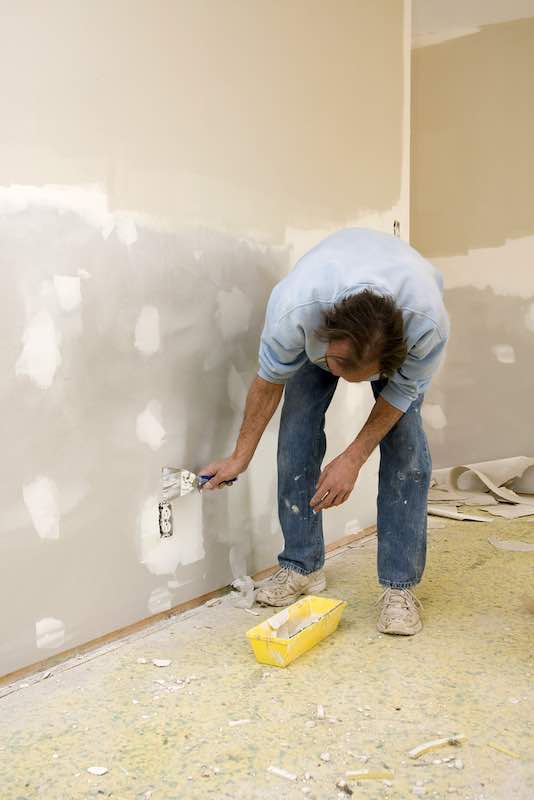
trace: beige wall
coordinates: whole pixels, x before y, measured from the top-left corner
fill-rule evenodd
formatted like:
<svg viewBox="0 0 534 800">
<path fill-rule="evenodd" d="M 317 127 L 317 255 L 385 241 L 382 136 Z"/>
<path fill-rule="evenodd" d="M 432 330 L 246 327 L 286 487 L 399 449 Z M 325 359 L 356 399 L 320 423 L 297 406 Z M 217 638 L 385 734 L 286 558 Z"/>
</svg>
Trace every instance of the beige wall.
<svg viewBox="0 0 534 800">
<path fill-rule="evenodd" d="M 533 382 L 531 366 L 534 341 L 534 107 L 532 88 L 534 69 L 534 19 L 530 18 L 481 27 L 479 32 L 414 49 L 412 69 L 412 127 L 411 242 L 444 273 L 446 303 L 451 315 L 452 333 L 446 364 L 427 395 L 426 419 L 435 462 L 438 466 L 534 452 L 531 415 Z"/>
<path fill-rule="evenodd" d="M 87 3 L 2 0 L 0 93 L 6 110 L 0 129 L 0 298 L 4 331 L 1 350 L 4 471 L 0 487 L 1 608 L 0 675 L 226 584 L 233 576 L 274 563 L 281 544 L 275 502 L 276 419 L 267 430 L 251 468 L 231 491 L 204 498 L 190 496 L 175 506 L 175 537 L 160 542 L 156 517 L 160 467 L 166 464 L 196 467 L 230 451 L 237 432 L 247 388 L 256 371 L 258 340 L 269 290 L 305 249 L 329 232 L 347 224 L 369 224 L 390 232 L 395 218 L 408 236 L 409 57 L 410 13 L 402 0 L 336 1 L 328 4 L 318 0 L 110 0 Z M 371 405 L 368 386 L 339 388 L 328 421 L 330 456 L 339 452 L 358 430 Z M 351 502 L 325 516 L 328 541 L 374 521 L 377 458 L 368 464 Z"/>
</svg>

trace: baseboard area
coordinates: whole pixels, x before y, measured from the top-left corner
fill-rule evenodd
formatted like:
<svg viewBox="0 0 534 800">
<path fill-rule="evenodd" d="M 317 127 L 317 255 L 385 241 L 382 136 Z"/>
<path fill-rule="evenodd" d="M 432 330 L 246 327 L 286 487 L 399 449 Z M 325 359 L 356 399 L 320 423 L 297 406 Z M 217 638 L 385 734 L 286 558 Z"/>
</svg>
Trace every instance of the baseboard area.
<svg viewBox="0 0 534 800">
<path fill-rule="evenodd" d="M 75 657 L 79 657 L 119 640 L 130 636 L 157 622 L 167 620 L 199 606 L 226 593 L 230 587 L 226 586 L 218 589 L 179 604 L 169 609 L 150 616 L 131 624 L 113 631 L 37 662 L 36 662 L 0 677 L 0 686 L 4 686 L 37 673 L 49 670 L 61 663 Z M 376 526 L 371 526 L 355 533 L 347 535 L 327 545 L 325 549 L 327 554 L 373 535 L 376 531 Z M 274 565 L 259 572 L 252 577 L 256 580 L 262 580 L 276 571 L 279 565 Z"/>
</svg>

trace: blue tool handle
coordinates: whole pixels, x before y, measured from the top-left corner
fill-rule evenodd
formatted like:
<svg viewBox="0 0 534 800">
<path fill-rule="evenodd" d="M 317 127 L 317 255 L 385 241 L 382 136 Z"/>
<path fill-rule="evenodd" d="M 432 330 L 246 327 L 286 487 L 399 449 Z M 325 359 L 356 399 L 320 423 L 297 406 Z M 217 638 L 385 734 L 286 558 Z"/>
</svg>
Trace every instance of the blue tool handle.
<svg viewBox="0 0 534 800">
<path fill-rule="evenodd" d="M 198 479 L 199 487 L 200 489 L 206 483 L 214 477 L 214 475 L 200 475 Z M 237 481 L 237 477 L 230 480 L 222 482 L 222 485 L 229 485 L 227 486 L 233 485 L 234 482 Z"/>
</svg>

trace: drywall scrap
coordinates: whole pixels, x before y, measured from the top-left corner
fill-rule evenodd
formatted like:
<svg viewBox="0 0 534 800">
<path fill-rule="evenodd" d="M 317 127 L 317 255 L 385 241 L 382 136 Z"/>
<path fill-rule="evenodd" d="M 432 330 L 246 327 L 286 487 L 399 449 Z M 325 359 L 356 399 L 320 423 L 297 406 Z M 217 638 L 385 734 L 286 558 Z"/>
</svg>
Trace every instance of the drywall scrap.
<svg viewBox="0 0 534 800">
<path fill-rule="evenodd" d="M 448 508 L 444 508 L 434 505 L 428 505 L 428 514 L 441 517 L 463 521 L 472 521 L 488 523 L 494 521 L 489 518 L 471 514 L 459 512 Z"/>
<path fill-rule="evenodd" d="M 455 519 L 491 522 L 490 518 L 457 511 L 459 506 L 475 506 L 481 508 L 490 515 L 510 519 L 534 515 L 534 458 L 522 456 L 434 470 L 428 497 L 428 514 Z"/>
<path fill-rule="evenodd" d="M 489 537 L 488 540 L 495 548 L 515 552 L 534 552 L 534 544 L 518 540 L 500 540 L 495 537 Z"/>
</svg>

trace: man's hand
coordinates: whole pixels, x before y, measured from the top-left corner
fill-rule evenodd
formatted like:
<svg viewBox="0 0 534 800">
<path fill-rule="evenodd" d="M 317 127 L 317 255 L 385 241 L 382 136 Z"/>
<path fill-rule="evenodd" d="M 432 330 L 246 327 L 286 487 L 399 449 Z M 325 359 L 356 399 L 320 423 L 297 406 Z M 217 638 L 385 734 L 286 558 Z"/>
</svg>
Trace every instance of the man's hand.
<svg viewBox="0 0 534 800">
<path fill-rule="evenodd" d="M 198 475 L 213 475 L 210 481 L 203 485 L 202 490 L 207 489 L 209 490 L 219 488 L 224 488 L 224 482 L 233 479 L 246 470 L 248 463 L 233 456 L 213 462 L 203 468 Z"/>
<path fill-rule="evenodd" d="M 311 500 L 310 505 L 315 512 L 340 505 L 348 499 L 354 487 L 362 465 L 362 460 L 345 451 L 328 464 L 322 472 L 317 485 L 317 491 Z"/>
</svg>

